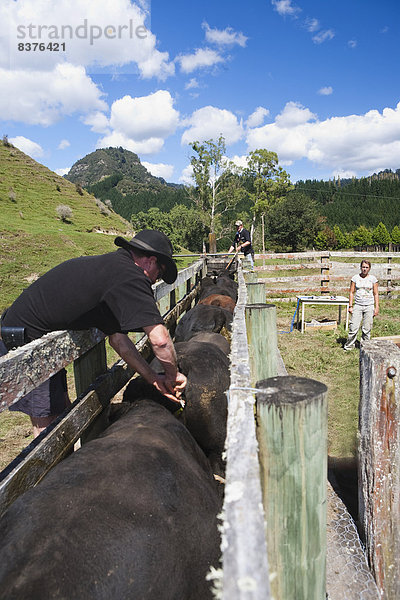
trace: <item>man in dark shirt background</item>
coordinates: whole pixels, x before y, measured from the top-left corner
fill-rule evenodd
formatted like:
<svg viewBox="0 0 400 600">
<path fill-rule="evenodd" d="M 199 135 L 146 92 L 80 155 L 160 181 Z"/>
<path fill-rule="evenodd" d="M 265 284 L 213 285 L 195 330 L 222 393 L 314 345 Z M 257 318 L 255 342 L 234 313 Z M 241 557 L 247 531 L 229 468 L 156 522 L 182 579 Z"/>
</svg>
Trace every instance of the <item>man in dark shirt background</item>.
<svg viewBox="0 0 400 600">
<path fill-rule="evenodd" d="M 63 330 L 80 330 L 96 327 L 108 335 L 110 344 L 125 362 L 167 397 L 177 402 L 186 383 L 186 377 L 178 371 L 174 346 L 158 309 L 151 287 L 159 277 L 172 284 L 177 278 L 177 268 L 172 256 L 172 245 L 167 236 L 157 230 L 142 230 L 130 242 L 118 236 L 114 242 L 120 248 L 113 252 L 98 256 L 85 256 L 69 260 L 50 270 L 27 288 L 3 314 L 1 321 L 3 333 L 0 343 L 0 355 L 4 355 L 12 346 L 8 345 L 5 333 L 8 327 L 24 328 L 27 342 L 52 331 Z M 66 382 L 66 373 L 63 369 L 13 405 L 9 409 L 23 411 L 31 417 L 35 437 L 55 419 L 69 404 Z M 142 330 L 148 337 L 154 353 L 164 368 L 164 375 L 156 374 L 142 357 L 126 333 Z"/>
<path fill-rule="evenodd" d="M 251 240 L 249 231 L 244 228 L 242 220 L 237 220 L 235 223 L 237 230 L 232 244 L 228 251 L 229 254 L 234 250 L 243 252 L 245 257 L 249 259 L 252 271 L 254 268 L 254 251 L 251 244 Z"/>
</svg>

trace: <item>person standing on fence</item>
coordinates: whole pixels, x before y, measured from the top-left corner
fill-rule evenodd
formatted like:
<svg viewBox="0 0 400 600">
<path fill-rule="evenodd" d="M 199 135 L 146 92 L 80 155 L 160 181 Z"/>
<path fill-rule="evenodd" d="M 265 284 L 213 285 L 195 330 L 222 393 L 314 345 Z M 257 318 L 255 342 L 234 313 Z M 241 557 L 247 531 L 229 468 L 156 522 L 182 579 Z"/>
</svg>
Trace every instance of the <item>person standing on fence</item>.
<svg viewBox="0 0 400 600">
<path fill-rule="evenodd" d="M 46 333 L 59 330 L 84 330 L 95 326 L 109 336 L 110 345 L 129 366 L 170 399 L 178 402 L 186 382 L 186 377 L 178 371 L 175 349 L 157 306 L 151 285 L 160 277 L 169 285 L 177 279 L 177 268 L 172 256 L 172 244 L 167 236 L 156 230 L 142 230 L 130 242 L 119 236 L 114 241 L 120 249 L 104 255 L 79 257 L 62 263 L 49 271 L 28 287 L 2 315 L 1 324 L 0 355 L 4 355 L 12 348 L 39 338 Z M 11 406 L 10 410 L 22 411 L 31 417 L 35 437 L 63 412 L 69 404 L 66 381 L 66 370 L 62 370 Z M 148 337 L 153 350 L 164 369 L 164 375 L 156 374 L 142 357 L 126 333 L 143 331 Z"/>
<path fill-rule="evenodd" d="M 229 254 L 236 249 L 236 251 L 242 251 L 245 257 L 250 261 L 251 269 L 252 271 L 254 268 L 254 251 L 252 247 L 250 234 L 248 230 L 243 227 L 243 223 L 241 220 L 237 220 L 235 223 L 237 230 L 232 244 L 228 251 Z"/>
<path fill-rule="evenodd" d="M 371 264 L 369 260 L 362 260 L 360 264 L 360 273 L 352 277 L 351 281 L 349 297 L 349 312 L 351 315 L 348 337 L 344 345 L 344 350 L 348 351 L 354 348 L 359 328 L 362 326 L 362 339 L 370 339 L 373 322 L 373 318 L 378 315 L 379 311 L 378 281 L 376 277 L 370 274 Z"/>
</svg>

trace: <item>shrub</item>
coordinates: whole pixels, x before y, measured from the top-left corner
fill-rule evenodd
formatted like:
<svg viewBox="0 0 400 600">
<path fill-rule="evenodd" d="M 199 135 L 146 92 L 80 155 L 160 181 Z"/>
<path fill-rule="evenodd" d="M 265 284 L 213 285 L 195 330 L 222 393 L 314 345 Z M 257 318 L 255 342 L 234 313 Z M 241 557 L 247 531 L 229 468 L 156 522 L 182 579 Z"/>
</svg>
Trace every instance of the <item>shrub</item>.
<svg viewBox="0 0 400 600">
<path fill-rule="evenodd" d="M 69 222 L 72 217 L 73 213 L 71 208 L 67 205 L 62 205 L 62 204 L 57 206 L 56 211 L 57 214 L 60 219 L 64 222 Z"/>
<path fill-rule="evenodd" d="M 7 147 L 12 147 L 12 144 L 9 142 L 8 137 L 5 133 L 3 136 L 2 142 L 3 140 L 3 145 Z"/>
<path fill-rule="evenodd" d="M 84 192 L 81 184 L 78 182 L 77 184 L 76 182 L 75 188 L 78 194 L 82 196 Z"/>
</svg>

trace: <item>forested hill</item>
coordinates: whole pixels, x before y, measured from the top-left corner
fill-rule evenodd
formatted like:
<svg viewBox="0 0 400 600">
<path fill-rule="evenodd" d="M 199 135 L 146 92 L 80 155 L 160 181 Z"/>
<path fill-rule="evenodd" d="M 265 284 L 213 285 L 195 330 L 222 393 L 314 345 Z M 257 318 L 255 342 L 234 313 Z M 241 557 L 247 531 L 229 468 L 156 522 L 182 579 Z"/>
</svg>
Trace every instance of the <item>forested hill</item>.
<svg viewBox="0 0 400 600">
<path fill-rule="evenodd" d="M 394 173 L 389 170 L 367 178 L 343 180 L 325 181 L 309 180 L 296 182 L 296 189 L 302 191 L 317 202 L 320 214 L 326 217 L 327 223 L 330 227 L 337 225 L 344 231 L 352 231 L 361 224 L 369 228 L 374 228 L 382 221 L 390 231 L 400 223 L 400 183 L 399 170 Z"/>
<path fill-rule="evenodd" d="M 68 180 L 81 185 L 103 202 L 110 201 L 114 210 L 124 218 L 130 220 L 132 215 L 156 207 L 164 212 L 168 212 L 177 204 L 188 206 L 193 205 L 183 186 L 166 183 L 164 179 L 155 177 L 147 171 L 136 154 L 120 147 L 115 149 L 111 147 L 106 149 L 99 149 L 76 162 L 66 176 Z"/>
</svg>

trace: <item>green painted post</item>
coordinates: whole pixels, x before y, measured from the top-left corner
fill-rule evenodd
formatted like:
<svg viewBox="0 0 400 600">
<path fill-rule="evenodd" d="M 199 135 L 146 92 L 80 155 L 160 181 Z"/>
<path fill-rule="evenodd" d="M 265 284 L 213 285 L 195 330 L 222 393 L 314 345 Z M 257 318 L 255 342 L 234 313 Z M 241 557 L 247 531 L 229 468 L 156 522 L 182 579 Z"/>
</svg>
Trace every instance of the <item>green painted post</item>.
<svg viewBox="0 0 400 600">
<path fill-rule="evenodd" d="M 271 304 L 258 303 L 246 305 L 245 314 L 247 336 L 249 351 L 251 373 L 252 385 L 258 379 L 263 379 L 277 375 L 277 339 L 276 316 L 276 306 Z"/>
<path fill-rule="evenodd" d="M 250 282 L 246 285 L 247 291 L 247 303 L 250 304 L 265 303 L 266 298 L 265 289 L 264 283 L 256 283 Z"/>
<path fill-rule="evenodd" d="M 249 283 L 253 283 L 257 282 L 257 273 L 253 272 L 246 272 L 245 274 L 244 272 L 244 277 L 246 284 Z"/>
<path fill-rule="evenodd" d="M 270 378 L 256 383 L 258 390 L 256 395 L 257 429 L 264 507 L 267 525 L 266 533 L 272 597 L 281 600 L 326 600 L 326 536 L 327 440 L 327 389 L 324 384 L 310 379 L 289 376 Z"/>
</svg>

